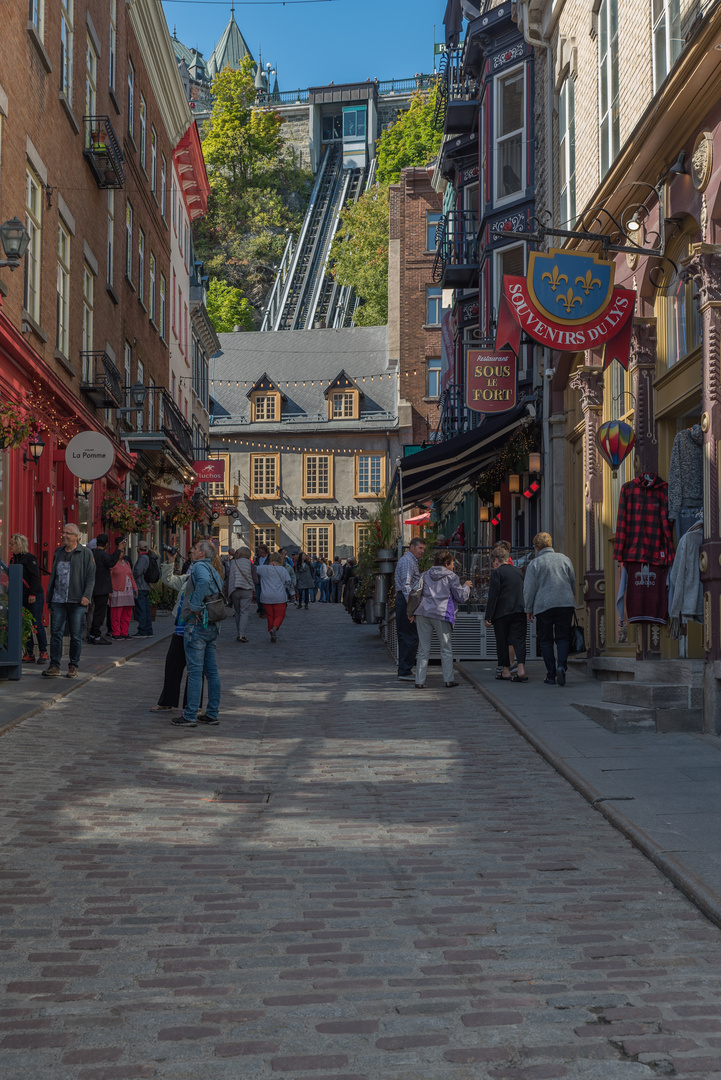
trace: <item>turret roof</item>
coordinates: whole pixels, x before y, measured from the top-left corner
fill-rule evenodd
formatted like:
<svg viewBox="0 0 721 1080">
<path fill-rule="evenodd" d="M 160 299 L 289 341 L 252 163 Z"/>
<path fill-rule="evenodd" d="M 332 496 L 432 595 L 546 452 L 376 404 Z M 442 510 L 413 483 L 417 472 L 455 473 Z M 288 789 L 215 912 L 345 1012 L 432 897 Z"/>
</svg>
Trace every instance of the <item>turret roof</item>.
<svg viewBox="0 0 721 1080">
<path fill-rule="evenodd" d="M 230 20 L 209 59 L 208 66 L 208 72 L 211 79 L 227 66 L 234 70 L 239 70 L 242 61 L 247 54 L 253 60 L 252 55 L 235 20 L 234 13 L 231 8 Z"/>
</svg>

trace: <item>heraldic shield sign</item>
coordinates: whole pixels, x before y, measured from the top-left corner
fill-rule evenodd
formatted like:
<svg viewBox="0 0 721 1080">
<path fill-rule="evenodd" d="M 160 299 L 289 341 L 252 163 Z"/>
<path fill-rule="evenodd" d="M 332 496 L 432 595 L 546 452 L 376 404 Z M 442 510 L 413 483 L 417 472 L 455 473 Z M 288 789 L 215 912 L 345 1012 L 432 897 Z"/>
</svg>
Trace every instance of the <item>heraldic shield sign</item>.
<svg viewBox="0 0 721 1080">
<path fill-rule="evenodd" d="M 635 296 L 635 291 L 614 286 L 614 264 L 591 254 L 554 249 L 549 252 L 531 252 L 527 277 L 504 276 L 496 339 L 496 351 L 509 347 L 518 354 L 522 330 L 539 343 L 564 352 L 604 347 L 604 369 L 615 358 L 626 369 L 628 365 Z"/>
</svg>

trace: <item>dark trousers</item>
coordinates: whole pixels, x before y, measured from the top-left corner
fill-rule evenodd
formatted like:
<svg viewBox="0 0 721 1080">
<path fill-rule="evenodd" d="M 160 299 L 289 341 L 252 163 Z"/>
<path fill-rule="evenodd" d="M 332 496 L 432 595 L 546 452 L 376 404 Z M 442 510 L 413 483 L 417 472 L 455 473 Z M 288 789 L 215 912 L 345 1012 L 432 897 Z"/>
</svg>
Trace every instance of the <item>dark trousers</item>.
<svg viewBox="0 0 721 1080">
<path fill-rule="evenodd" d="M 332 582 L 332 603 L 339 603 L 341 598 L 342 582 L 334 580 Z"/>
<path fill-rule="evenodd" d="M 47 640 L 45 628 L 43 624 L 44 598 L 44 594 L 41 592 L 36 595 L 35 601 L 31 603 L 29 602 L 27 606 L 32 615 L 34 620 L 34 624 L 33 628 L 37 638 L 37 642 L 40 652 L 47 652 Z M 32 653 L 33 649 L 32 641 L 29 640 L 27 652 Z"/>
<path fill-rule="evenodd" d="M 93 595 L 94 612 L 88 636 L 92 638 L 99 638 L 102 634 L 103 624 L 106 618 L 109 596 L 109 594 Z"/>
<path fill-rule="evenodd" d="M 147 590 L 139 590 L 135 602 L 135 613 L 138 624 L 138 628 L 137 635 L 146 636 L 153 636 L 153 629 L 150 611 L 149 594 Z"/>
<path fill-rule="evenodd" d="M 555 678 L 557 668 L 566 669 L 569 652 L 572 622 L 574 607 L 555 607 L 535 614 L 541 652 L 549 678 Z"/>
<path fill-rule="evenodd" d="M 403 593 L 396 591 L 395 598 L 396 625 L 398 641 L 398 676 L 407 676 L 412 674 L 412 668 L 416 661 L 418 646 L 418 636 L 416 625 L 409 622 L 407 614 L 407 601 Z"/>
<path fill-rule="evenodd" d="M 493 627 L 495 632 L 498 663 L 504 667 L 510 667 L 510 660 L 509 645 L 513 646 L 518 664 L 525 664 L 526 654 L 526 636 L 527 620 L 525 612 L 514 612 L 493 620 Z"/>
<path fill-rule="evenodd" d="M 164 684 L 157 704 L 166 707 L 178 707 L 182 677 L 186 667 L 186 659 L 184 643 L 184 637 L 174 633 L 171 637 L 165 664 Z M 187 679 L 183 699 L 183 709 L 187 703 Z"/>
</svg>

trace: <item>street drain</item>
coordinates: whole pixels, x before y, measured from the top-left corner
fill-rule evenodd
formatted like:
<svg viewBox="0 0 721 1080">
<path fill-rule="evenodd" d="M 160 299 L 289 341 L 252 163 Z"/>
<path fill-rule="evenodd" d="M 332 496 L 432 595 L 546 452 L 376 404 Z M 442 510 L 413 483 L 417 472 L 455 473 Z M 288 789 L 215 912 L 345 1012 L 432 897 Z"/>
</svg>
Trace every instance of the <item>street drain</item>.
<svg viewBox="0 0 721 1080">
<path fill-rule="evenodd" d="M 270 798 L 270 793 L 256 792 L 216 791 L 212 799 L 206 801 L 222 803 L 241 804 L 249 803 L 260 804 L 268 803 Z"/>
</svg>

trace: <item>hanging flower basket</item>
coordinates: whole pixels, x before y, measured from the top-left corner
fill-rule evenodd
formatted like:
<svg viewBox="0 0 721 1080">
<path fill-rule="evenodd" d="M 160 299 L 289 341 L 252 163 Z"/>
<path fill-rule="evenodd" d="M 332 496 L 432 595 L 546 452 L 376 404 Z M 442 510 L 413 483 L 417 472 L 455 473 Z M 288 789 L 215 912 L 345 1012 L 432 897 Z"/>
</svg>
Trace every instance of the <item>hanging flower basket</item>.
<svg viewBox="0 0 721 1080">
<path fill-rule="evenodd" d="M 124 532 L 133 533 L 144 533 L 149 532 L 152 526 L 151 513 L 150 509 L 138 507 L 130 503 L 119 494 L 107 492 L 102 501 L 100 510 L 102 520 L 112 526 Z"/>
<path fill-rule="evenodd" d="M 184 498 L 171 512 L 170 516 L 173 522 L 179 526 L 182 527 L 203 521 L 207 515 L 207 511 L 204 505 L 189 498 Z"/>
<path fill-rule="evenodd" d="M 33 432 L 33 419 L 25 416 L 18 405 L 6 401 L 0 403 L 0 450 L 18 448 Z"/>
</svg>

